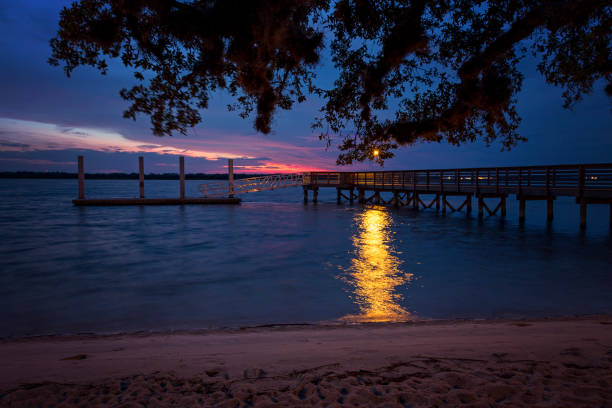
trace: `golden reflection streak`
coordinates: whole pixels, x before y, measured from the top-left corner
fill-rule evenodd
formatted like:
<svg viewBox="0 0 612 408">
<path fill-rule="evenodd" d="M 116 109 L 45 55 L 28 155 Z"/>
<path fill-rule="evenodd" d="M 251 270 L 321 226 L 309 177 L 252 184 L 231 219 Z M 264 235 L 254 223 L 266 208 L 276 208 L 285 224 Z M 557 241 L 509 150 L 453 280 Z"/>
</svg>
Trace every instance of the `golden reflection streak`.
<svg viewBox="0 0 612 408">
<path fill-rule="evenodd" d="M 414 318 L 410 313 L 400 306 L 398 302 L 401 298 L 400 294 L 394 293 L 395 288 L 410 281 L 414 274 L 402 272 L 400 268 L 401 261 L 394 253 L 391 243 L 392 239 L 387 227 L 391 224 L 391 218 L 384 207 L 372 207 L 357 215 L 356 219 L 359 225 L 359 231 L 353 237 L 356 257 L 352 260 L 350 284 L 354 286 L 354 294 L 361 314 L 344 316 L 341 320 L 361 322 L 378 322 L 401 321 L 409 320 Z"/>
</svg>

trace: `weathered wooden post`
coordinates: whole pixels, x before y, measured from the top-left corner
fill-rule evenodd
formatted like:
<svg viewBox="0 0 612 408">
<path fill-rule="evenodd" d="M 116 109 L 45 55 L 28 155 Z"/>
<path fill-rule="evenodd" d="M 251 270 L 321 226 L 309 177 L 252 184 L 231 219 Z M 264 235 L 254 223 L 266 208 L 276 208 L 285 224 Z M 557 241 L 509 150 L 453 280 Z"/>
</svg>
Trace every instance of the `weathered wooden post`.
<svg viewBox="0 0 612 408">
<path fill-rule="evenodd" d="M 139 194 L 140 198 L 144 198 L 144 160 L 143 156 L 139 156 Z"/>
<path fill-rule="evenodd" d="M 180 156 L 179 159 L 180 180 L 180 199 L 185 199 L 185 177 L 184 160 L 184 156 Z"/>
<path fill-rule="evenodd" d="M 233 163 L 233 159 L 228 159 L 228 169 L 229 189 L 229 196 L 230 198 L 234 197 L 234 180 Z"/>
<path fill-rule="evenodd" d="M 483 217 L 484 213 L 484 198 L 480 195 L 478 195 L 478 217 L 481 218 Z M 466 198 L 467 200 L 467 197 Z"/>
<path fill-rule="evenodd" d="M 313 203 L 317 203 L 318 201 L 318 187 L 315 187 L 313 190 Z"/>
<path fill-rule="evenodd" d="M 340 205 L 341 203 L 341 189 L 339 188 L 337 188 L 337 204 Z"/>
<path fill-rule="evenodd" d="M 506 196 L 502 196 L 501 199 L 501 216 L 504 217 L 506 216 Z"/>
<path fill-rule="evenodd" d="M 85 197 L 84 184 L 84 161 L 83 156 L 78 156 L 78 198 L 80 199 L 84 199 Z"/>
</svg>

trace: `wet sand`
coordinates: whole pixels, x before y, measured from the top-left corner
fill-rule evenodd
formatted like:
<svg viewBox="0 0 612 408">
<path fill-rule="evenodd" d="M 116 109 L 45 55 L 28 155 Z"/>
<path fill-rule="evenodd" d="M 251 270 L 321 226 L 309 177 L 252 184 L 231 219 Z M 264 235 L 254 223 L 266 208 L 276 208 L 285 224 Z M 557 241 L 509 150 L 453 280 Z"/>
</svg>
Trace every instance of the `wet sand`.
<svg viewBox="0 0 612 408">
<path fill-rule="evenodd" d="M 0 406 L 123 406 L 127 407 L 198 406 L 240 407 L 249 406 L 373 406 L 426 407 L 435 406 L 514 407 L 518 406 L 555 407 L 565 406 L 612 407 L 612 315 L 579 318 L 509 321 L 463 321 L 341 326 L 293 326 L 166 334 L 139 334 L 104 336 L 65 336 L 6 340 L 0 341 Z"/>
</svg>

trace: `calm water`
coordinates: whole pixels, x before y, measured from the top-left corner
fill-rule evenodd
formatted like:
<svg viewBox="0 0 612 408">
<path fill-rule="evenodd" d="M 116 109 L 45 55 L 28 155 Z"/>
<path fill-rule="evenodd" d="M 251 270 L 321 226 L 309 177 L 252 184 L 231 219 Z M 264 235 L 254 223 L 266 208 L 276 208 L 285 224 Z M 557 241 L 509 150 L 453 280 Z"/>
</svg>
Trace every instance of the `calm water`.
<svg viewBox="0 0 612 408">
<path fill-rule="evenodd" d="M 192 329 L 280 323 L 386 321 L 417 319 L 555 316 L 612 312 L 612 239 L 608 224 L 608 206 L 589 207 L 588 231 L 582 235 L 578 228 L 578 208 L 571 199 L 557 199 L 553 227 L 546 227 L 544 202 L 528 202 L 526 225 L 517 226 L 518 203 L 510 198 L 506 222 L 496 216 L 479 220 L 461 213 L 444 216 L 431 211 L 335 204 L 335 190 L 322 190 L 319 205 L 303 205 L 301 189 L 290 189 L 246 195 L 240 206 L 95 207 L 75 208 L 70 201 L 76 193 L 76 180 L 0 180 L 0 337 L 60 333 Z M 136 196 L 137 180 L 86 181 L 88 197 Z M 178 181 L 146 181 L 147 196 L 178 196 Z M 198 181 L 187 182 L 188 195 L 196 196 Z"/>
</svg>

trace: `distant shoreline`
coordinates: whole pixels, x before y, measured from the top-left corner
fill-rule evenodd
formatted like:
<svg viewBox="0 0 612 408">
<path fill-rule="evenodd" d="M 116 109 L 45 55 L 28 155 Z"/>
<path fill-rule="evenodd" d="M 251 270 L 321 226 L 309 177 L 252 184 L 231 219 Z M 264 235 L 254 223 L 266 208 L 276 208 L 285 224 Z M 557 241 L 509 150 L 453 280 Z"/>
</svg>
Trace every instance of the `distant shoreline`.
<svg viewBox="0 0 612 408">
<path fill-rule="evenodd" d="M 0 179 L 78 179 L 78 173 L 58 172 L 39 172 L 19 171 L 17 172 L 0 172 Z M 136 180 L 140 177 L 138 173 L 86 173 L 85 178 L 90 180 L 94 179 L 99 180 Z M 186 180 L 227 180 L 229 176 L 225 173 L 216 173 L 212 174 L 202 173 L 193 173 L 185 175 Z M 179 173 L 152 173 L 144 175 L 145 179 L 152 180 L 179 180 Z M 235 179 L 239 179 L 263 176 L 263 174 L 253 174 L 239 173 L 234 175 Z"/>
</svg>

